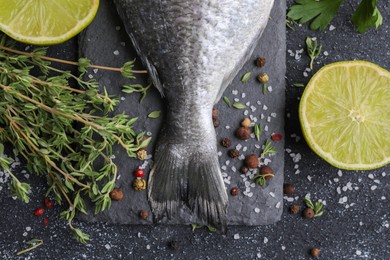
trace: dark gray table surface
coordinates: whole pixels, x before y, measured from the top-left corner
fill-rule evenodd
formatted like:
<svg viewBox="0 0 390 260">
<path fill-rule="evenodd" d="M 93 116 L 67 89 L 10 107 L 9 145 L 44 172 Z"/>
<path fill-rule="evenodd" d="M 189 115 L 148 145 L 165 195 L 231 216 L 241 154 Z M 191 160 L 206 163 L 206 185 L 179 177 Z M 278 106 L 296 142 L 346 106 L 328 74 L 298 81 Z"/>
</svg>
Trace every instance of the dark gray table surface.
<svg viewBox="0 0 390 260">
<path fill-rule="evenodd" d="M 44 180 L 35 179 L 30 176 L 29 181 L 33 187 L 32 201 L 28 204 L 13 200 L 8 196 L 6 186 L 0 182 L 0 237 L 0 259 L 17 259 L 16 252 L 26 247 L 25 242 L 33 238 L 43 239 L 46 244 L 20 257 L 30 259 L 222 259 L 310 259 L 309 250 L 314 246 L 321 248 L 321 259 L 389 259 L 390 219 L 389 212 L 390 166 L 370 171 L 341 171 L 329 165 L 313 153 L 302 138 L 297 114 L 299 101 L 303 89 L 292 87 L 293 83 L 307 83 L 313 73 L 308 71 L 308 77 L 304 77 L 304 71 L 308 67 L 309 57 L 304 53 L 306 36 L 316 37 L 323 46 L 324 52 L 315 64 L 314 72 L 324 65 L 335 61 L 359 59 L 373 62 L 390 70 L 390 3 L 386 1 L 377 1 L 384 18 L 383 27 L 363 34 L 356 33 L 349 19 L 359 1 L 347 0 L 342 6 L 331 27 L 319 32 L 308 30 L 306 26 L 296 26 L 295 31 L 287 30 L 286 123 L 285 181 L 296 184 L 297 193 L 284 201 L 284 211 L 281 221 L 273 225 L 255 227 L 237 226 L 230 227 L 226 235 L 209 233 L 205 228 L 192 232 L 189 226 L 169 226 L 165 225 L 149 226 L 134 225 L 130 226 L 75 223 L 92 236 L 89 245 L 82 245 L 75 241 L 63 220 L 58 219 L 60 206 L 49 212 L 50 224 L 46 229 L 32 215 L 33 209 L 40 204 L 45 190 Z M 298 215 L 292 215 L 287 212 L 287 207 L 293 203 L 303 205 L 301 198 L 308 194 L 315 200 L 320 199 L 326 201 L 326 214 L 322 217 L 307 221 Z M 76 60 L 76 40 L 50 48 L 50 55 Z M 168 241 L 177 241 L 179 248 L 174 251 L 167 246 Z M 288 7 L 294 1 L 288 0 Z"/>
</svg>

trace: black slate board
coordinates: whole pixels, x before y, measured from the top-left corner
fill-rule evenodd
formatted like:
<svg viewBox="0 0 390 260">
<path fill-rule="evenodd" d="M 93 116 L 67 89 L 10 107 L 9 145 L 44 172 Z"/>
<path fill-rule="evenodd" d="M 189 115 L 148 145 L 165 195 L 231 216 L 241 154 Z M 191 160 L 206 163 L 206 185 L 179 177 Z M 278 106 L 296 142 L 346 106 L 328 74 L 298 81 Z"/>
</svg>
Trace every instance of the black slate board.
<svg viewBox="0 0 390 260">
<path fill-rule="evenodd" d="M 279 133 L 283 135 L 285 98 L 284 82 L 285 68 L 285 1 L 276 1 L 268 25 L 251 58 L 224 93 L 233 103 L 235 98 L 239 102 L 248 104 L 247 110 L 239 110 L 230 108 L 221 100 L 216 106 L 220 113 L 219 119 L 221 124 L 216 130 L 217 138 L 229 137 L 232 141 L 232 147 L 243 146 L 240 150 L 241 157 L 233 159 L 228 156 L 228 149 L 219 146 L 220 156 L 220 162 L 228 193 L 232 187 L 237 187 L 242 191 L 240 195 L 235 197 L 229 195 L 228 218 L 228 224 L 235 225 L 253 225 L 270 224 L 279 220 L 282 212 L 282 190 L 284 166 L 284 140 L 272 143 L 279 152 L 267 162 L 275 170 L 275 177 L 263 188 L 255 185 L 252 179 L 256 171 L 246 175 L 240 175 L 239 170 L 243 163 L 243 157 L 252 153 L 260 154 L 262 146 L 266 139 L 270 139 L 271 133 Z M 112 2 L 102 1 L 96 17 L 90 26 L 84 32 L 79 41 L 80 56 L 91 58 L 93 64 L 104 64 L 116 67 L 120 67 L 123 63 L 137 57 Z M 110 210 L 97 215 L 80 216 L 83 220 L 95 222 L 99 221 L 124 224 L 152 224 L 152 217 L 146 220 L 141 220 L 138 215 L 139 210 L 150 210 L 145 191 L 136 191 L 130 187 L 134 178 L 132 171 L 141 166 L 148 172 L 153 158 L 144 162 L 128 158 L 123 150 L 118 149 L 115 162 L 118 166 L 119 178 L 115 184 L 125 192 L 125 198 L 119 202 L 113 202 Z M 106 87 L 109 93 L 120 96 L 122 100 L 115 113 L 125 112 L 131 116 L 139 118 L 135 128 L 141 131 L 146 130 L 153 137 L 153 142 L 148 148 L 148 153 L 152 155 L 163 117 L 156 119 L 151 119 L 146 116 L 151 112 L 157 110 L 163 110 L 163 100 L 155 89 L 149 92 L 142 104 L 138 103 L 139 95 L 134 94 L 130 95 L 121 92 L 121 85 L 138 83 L 146 85 L 146 76 L 137 77 L 137 81 L 130 81 L 122 78 L 117 74 L 105 71 L 91 70 L 87 76 L 97 78 L 101 87 Z M 260 143 L 254 137 L 247 141 L 241 141 L 234 137 L 234 132 L 239 126 L 241 119 L 249 117 L 261 125 L 263 129 Z M 163 223 L 176 224 L 188 224 L 196 222 L 188 208 L 184 207 L 178 217 L 172 220 L 162 220 Z M 261 85 L 256 79 L 256 75 L 261 72 L 266 72 L 270 77 L 268 94 L 263 95 Z M 256 68 L 254 62 L 258 56 L 265 56 L 267 60 L 266 66 L 262 68 Z M 241 76 L 249 71 L 253 72 L 252 77 L 246 85 L 240 82 Z M 135 68 L 144 68 L 139 63 Z"/>
</svg>

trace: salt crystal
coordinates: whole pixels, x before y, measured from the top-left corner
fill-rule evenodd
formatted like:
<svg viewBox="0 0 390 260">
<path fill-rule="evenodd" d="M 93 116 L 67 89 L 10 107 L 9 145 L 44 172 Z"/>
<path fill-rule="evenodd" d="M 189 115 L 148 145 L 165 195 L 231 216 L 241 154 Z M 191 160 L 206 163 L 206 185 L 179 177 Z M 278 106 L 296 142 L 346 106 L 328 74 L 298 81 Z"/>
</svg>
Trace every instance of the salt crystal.
<svg viewBox="0 0 390 260">
<path fill-rule="evenodd" d="M 239 94 L 238 93 L 238 90 L 232 90 L 232 94 L 235 95 Z"/>
<path fill-rule="evenodd" d="M 26 227 L 26 231 L 28 232 L 31 231 L 31 227 L 27 226 L 29 227 Z"/>
<path fill-rule="evenodd" d="M 227 129 L 230 129 L 230 126 L 228 125 L 224 127 Z"/>
<path fill-rule="evenodd" d="M 245 109 L 244 114 L 246 117 L 249 113 L 249 111 L 247 110 L 246 111 Z"/>
<path fill-rule="evenodd" d="M 373 179 L 374 179 L 374 175 L 370 173 L 368 176 L 368 178 Z"/>
<path fill-rule="evenodd" d="M 268 125 L 265 125 L 264 130 L 265 131 L 267 132 L 268 130 Z"/>
<path fill-rule="evenodd" d="M 378 179 L 374 180 L 375 183 L 380 184 L 380 180 L 376 180 Z"/>
<path fill-rule="evenodd" d="M 265 118 L 264 114 L 261 114 L 260 118 L 263 119 Z"/>
<path fill-rule="evenodd" d="M 295 174 L 299 174 L 300 172 L 300 170 L 298 168 L 295 172 Z"/>
<path fill-rule="evenodd" d="M 382 175 L 384 178 L 386 176 L 386 172 L 382 172 L 381 176 Z"/>
<path fill-rule="evenodd" d="M 231 169 L 233 172 L 236 172 L 236 167 L 234 166 L 232 166 Z"/>
<path fill-rule="evenodd" d="M 323 52 L 324 56 L 328 56 L 329 55 L 328 51 L 325 51 Z"/>
<path fill-rule="evenodd" d="M 259 101 L 255 102 L 259 105 L 261 105 L 261 101 Z"/>
<path fill-rule="evenodd" d="M 260 213 L 260 209 L 259 208 L 255 208 L 254 210 L 256 213 Z"/>
<path fill-rule="evenodd" d="M 338 178 L 334 178 L 334 182 L 336 183 L 340 181 L 339 180 Z"/>
<path fill-rule="evenodd" d="M 261 258 L 261 256 L 262 256 L 260 252 L 257 253 L 257 258 Z"/>
<path fill-rule="evenodd" d="M 234 98 L 234 100 L 235 102 L 239 102 L 240 101 L 239 98 Z"/>
<path fill-rule="evenodd" d="M 280 202 L 277 202 L 276 206 L 275 204 L 275 208 L 280 208 L 281 203 Z"/>
<path fill-rule="evenodd" d="M 246 101 L 246 106 L 248 106 L 249 107 L 251 103 L 250 102 L 249 100 L 247 103 Z"/>
<path fill-rule="evenodd" d="M 386 200 L 386 197 L 384 196 L 381 197 L 382 200 Z"/>
<path fill-rule="evenodd" d="M 222 156 L 222 152 L 220 151 L 216 154 L 218 154 L 218 156 Z"/>
<path fill-rule="evenodd" d="M 267 110 L 269 108 L 265 105 L 263 105 L 263 110 Z"/>
<path fill-rule="evenodd" d="M 229 175 L 225 172 L 222 172 L 221 174 L 223 178 L 225 178 Z"/>
<path fill-rule="evenodd" d="M 272 92 L 273 91 L 273 87 L 272 86 L 268 86 L 267 88 L 269 92 Z"/>
<path fill-rule="evenodd" d="M 267 118 L 267 122 L 271 122 L 271 117 L 269 115 Z"/>
<path fill-rule="evenodd" d="M 287 248 L 285 246 L 281 246 L 281 248 L 283 251 Z"/>
<path fill-rule="evenodd" d="M 339 187 L 338 186 L 336 190 L 338 194 L 341 194 L 341 188 Z"/>
<path fill-rule="evenodd" d="M 106 244 L 105 247 L 108 251 L 111 247 L 109 244 Z"/>
<path fill-rule="evenodd" d="M 262 148 L 259 146 L 261 145 L 256 144 L 255 143 L 255 148 L 258 149 Z"/>
<path fill-rule="evenodd" d="M 248 148 L 246 146 L 244 147 L 243 148 L 243 152 L 246 152 Z"/>
<path fill-rule="evenodd" d="M 228 179 L 224 179 L 224 182 L 227 184 L 231 184 L 231 183 Z"/>
<path fill-rule="evenodd" d="M 310 182 L 312 179 L 312 177 L 308 175 L 307 178 Z"/>
<path fill-rule="evenodd" d="M 339 171 L 337 173 L 339 177 L 343 177 L 341 176 L 343 175 L 341 170 L 337 170 Z"/>
<path fill-rule="evenodd" d="M 141 238 L 141 233 L 139 231 L 137 234 L 138 239 L 139 238 Z"/>
<path fill-rule="evenodd" d="M 89 79 L 92 79 L 94 77 L 92 76 L 94 75 L 88 74 Z"/>
<path fill-rule="evenodd" d="M 26 237 L 28 234 L 27 232 L 24 232 L 23 235 L 24 236 Z"/>
<path fill-rule="evenodd" d="M 270 114 L 272 116 L 270 117 L 276 118 L 277 114 L 277 113 L 274 112 Z"/>
<path fill-rule="evenodd" d="M 250 182 L 249 181 L 245 181 L 245 187 L 250 187 Z"/>
<path fill-rule="evenodd" d="M 253 196 L 253 192 L 249 192 L 251 193 L 248 193 L 248 197 L 252 197 Z"/>
<path fill-rule="evenodd" d="M 305 71 L 304 70 L 303 75 L 305 78 L 308 77 L 308 73 Z"/>
<path fill-rule="evenodd" d="M 255 188 L 256 186 L 255 182 L 254 184 L 253 182 L 250 186 L 250 187 Z"/>
<path fill-rule="evenodd" d="M 225 171 L 227 168 L 224 164 L 221 168 L 221 169 Z"/>
<path fill-rule="evenodd" d="M 359 256 L 363 253 L 359 250 L 356 250 L 356 255 L 360 255 Z"/>
<path fill-rule="evenodd" d="M 146 248 L 148 250 L 150 250 L 151 246 L 149 245 L 147 245 Z"/>
<path fill-rule="evenodd" d="M 332 25 L 330 25 L 329 30 L 330 31 L 332 31 L 336 29 L 336 27 Z"/>
<path fill-rule="evenodd" d="M 119 56 L 119 51 L 117 50 L 116 50 L 112 53 L 117 56 L 118 54 Z"/>
<path fill-rule="evenodd" d="M 371 189 L 373 191 L 377 189 L 377 187 L 378 186 L 375 185 L 371 186 L 370 190 Z"/>
<path fill-rule="evenodd" d="M 244 93 L 242 93 L 241 97 L 244 98 L 246 97 L 246 94 Z"/>
<path fill-rule="evenodd" d="M 273 161 L 268 158 L 264 158 L 264 165 L 267 165 Z"/>
<path fill-rule="evenodd" d="M 236 150 L 240 151 L 239 150 L 243 147 L 242 146 L 241 144 L 237 144 L 236 146 Z"/>
<path fill-rule="evenodd" d="M 275 198 L 275 194 L 272 192 L 269 193 L 270 196 Z"/>
<path fill-rule="evenodd" d="M 230 160 L 228 160 L 224 163 L 228 166 L 230 164 Z"/>
<path fill-rule="evenodd" d="M 263 239 L 264 244 L 268 243 L 268 241 L 269 241 L 267 237 L 264 237 L 264 241 Z"/>
</svg>

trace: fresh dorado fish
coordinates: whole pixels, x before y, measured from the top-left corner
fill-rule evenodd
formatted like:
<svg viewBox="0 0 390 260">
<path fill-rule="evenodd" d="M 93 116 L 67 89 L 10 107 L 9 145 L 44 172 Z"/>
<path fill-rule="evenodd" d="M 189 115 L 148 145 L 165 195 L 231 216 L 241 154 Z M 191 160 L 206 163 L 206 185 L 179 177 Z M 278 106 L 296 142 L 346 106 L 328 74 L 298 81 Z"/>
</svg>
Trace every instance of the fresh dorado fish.
<svg viewBox="0 0 390 260">
<path fill-rule="evenodd" d="M 212 106 L 218 102 L 224 91 L 250 56 L 266 25 L 274 0 L 114 0 L 127 32 L 139 56 L 149 72 L 154 84 L 165 98 L 167 113 L 155 153 L 155 160 L 148 181 L 148 198 L 156 221 L 164 217 L 172 218 L 184 204 L 190 208 L 200 223 L 222 228 L 226 226 L 226 214 L 228 199 L 225 186 L 221 175 L 217 152 L 217 142 L 211 116 Z"/>
</svg>

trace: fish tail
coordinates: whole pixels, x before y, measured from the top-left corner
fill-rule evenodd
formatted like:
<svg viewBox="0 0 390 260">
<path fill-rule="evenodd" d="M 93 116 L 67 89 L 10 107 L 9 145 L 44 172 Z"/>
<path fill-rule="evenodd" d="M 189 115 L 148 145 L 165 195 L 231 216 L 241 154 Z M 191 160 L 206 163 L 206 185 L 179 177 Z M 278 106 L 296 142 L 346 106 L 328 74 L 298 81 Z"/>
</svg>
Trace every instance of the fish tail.
<svg viewBox="0 0 390 260">
<path fill-rule="evenodd" d="M 172 144 L 169 139 L 164 138 L 160 141 L 156 151 L 154 164 L 151 171 L 148 182 L 148 195 L 155 221 L 160 221 L 165 215 L 171 220 L 179 212 L 184 203 L 190 208 L 198 220 L 198 224 L 206 224 L 224 231 L 226 227 L 226 218 L 227 204 L 228 200 L 224 183 L 221 175 L 217 152 L 216 151 L 216 144 L 210 143 L 204 140 L 204 145 L 209 147 L 199 151 L 199 146 L 193 149 L 189 149 L 188 145 Z M 187 150 L 196 151 L 191 153 Z"/>
</svg>

